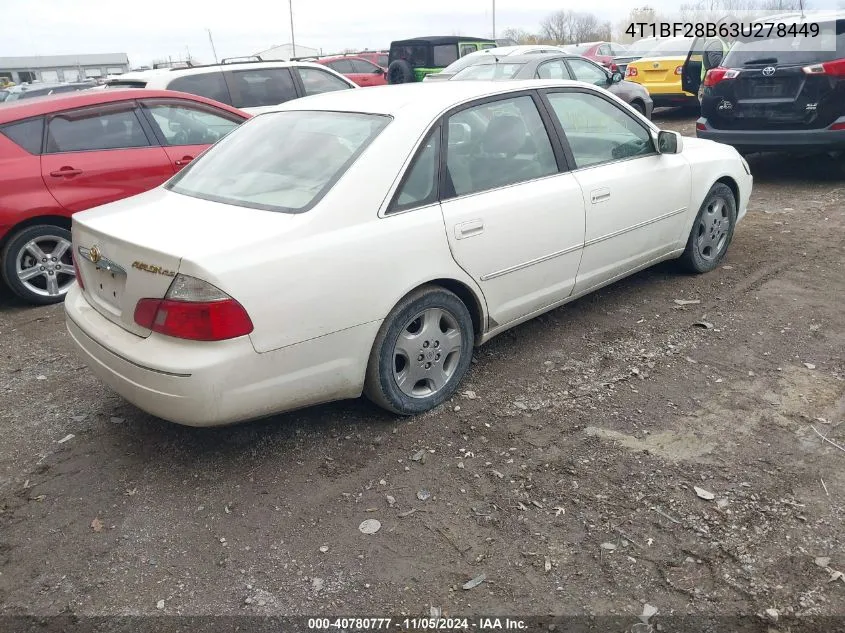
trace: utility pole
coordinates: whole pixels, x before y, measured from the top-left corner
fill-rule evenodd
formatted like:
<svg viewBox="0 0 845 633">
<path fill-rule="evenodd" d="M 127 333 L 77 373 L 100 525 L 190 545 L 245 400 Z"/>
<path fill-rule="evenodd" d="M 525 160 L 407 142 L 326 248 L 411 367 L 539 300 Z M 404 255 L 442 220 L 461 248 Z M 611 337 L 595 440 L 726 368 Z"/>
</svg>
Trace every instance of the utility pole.
<svg viewBox="0 0 845 633">
<path fill-rule="evenodd" d="M 218 60 L 212 36 L 210 29 L 207 28 L 208 35 L 209 39 L 212 49 L 215 61 L 215 64 L 217 64 Z"/>
<path fill-rule="evenodd" d="M 296 57 L 296 51 L 294 29 L 294 25 L 292 4 L 292 0 L 289 0 L 290 23 L 291 31 L 291 37 L 292 53 L 291 57 Z"/>
<path fill-rule="evenodd" d="M 492 0 L 492 28 L 493 32 L 492 39 L 496 40 L 496 13 L 495 0 Z"/>
</svg>

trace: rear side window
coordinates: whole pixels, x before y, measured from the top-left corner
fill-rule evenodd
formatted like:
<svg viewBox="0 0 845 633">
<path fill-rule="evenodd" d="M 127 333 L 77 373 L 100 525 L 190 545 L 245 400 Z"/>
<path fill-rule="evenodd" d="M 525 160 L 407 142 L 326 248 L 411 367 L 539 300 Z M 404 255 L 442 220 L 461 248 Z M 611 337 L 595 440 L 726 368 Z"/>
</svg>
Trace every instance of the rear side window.
<svg viewBox="0 0 845 633">
<path fill-rule="evenodd" d="M 55 153 L 148 147 L 150 143 L 143 129 L 133 104 L 119 104 L 64 112 L 51 118 L 48 125 L 46 153 Z"/>
<path fill-rule="evenodd" d="M 224 103 L 228 105 L 232 105 L 232 100 L 228 88 L 221 72 L 211 72 L 207 73 L 188 75 L 175 79 L 168 84 L 167 88 L 171 90 L 180 91 L 205 97 Z"/>
<path fill-rule="evenodd" d="M 32 154 L 40 154 L 42 141 L 44 121 L 43 118 L 37 118 L 6 125 L 0 128 L 0 132 L 15 143 L 28 152 Z"/>
<path fill-rule="evenodd" d="M 342 74 L 347 74 L 357 72 L 354 68 L 351 60 L 338 60 L 327 63 L 327 65 L 334 70 Z"/>
<path fill-rule="evenodd" d="M 389 55 L 379 55 L 377 59 L 378 63 L 378 65 L 385 68 L 389 65 L 388 56 Z"/>
<path fill-rule="evenodd" d="M 296 67 L 304 88 L 306 96 L 316 94 L 338 90 L 349 89 L 352 87 L 343 80 L 328 72 L 316 68 L 306 67 Z"/>
<path fill-rule="evenodd" d="M 436 67 L 442 67 L 444 68 L 458 59 L 458 46 L 453 44 L 451 45 L 438 45 L 433 47 L 433 65 Z"/>
<path fill-rule="evenodd" d="M 286 68 L 265 68 L 234 71 L 227 73 L 232 96 L 232 102 L 235 107 L 242 108 L 268 106 L 281 104 L 297 97 L 295 86 L 290 71 Z"/>
</svg>

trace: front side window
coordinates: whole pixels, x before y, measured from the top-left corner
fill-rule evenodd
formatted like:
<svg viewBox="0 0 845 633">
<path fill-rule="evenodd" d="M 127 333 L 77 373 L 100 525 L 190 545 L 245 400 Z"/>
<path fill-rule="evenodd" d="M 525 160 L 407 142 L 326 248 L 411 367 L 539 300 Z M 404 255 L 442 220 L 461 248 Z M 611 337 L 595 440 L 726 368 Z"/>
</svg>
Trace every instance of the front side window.
<svg viewBox="0 0 845 633">
<path fill-rule="evenodd" d="M 188 104 L 166 103 L 153 103 L 145 103 L 146 109 L 152 116 L 160 131 L 167 145 L 174 146 L 212 144 L 227 134 L 239 125 L 241 121 L 212 112 L 208 109 Z"/>
<path fill-rule="evenodd" d="M 178 174 L 165 187 L 177 193 L 237 206 L 289 213 L 305 212 L 318 202 L 389 122 L 389 117 L 369 114 L 311 111 L 285 111 L 259 115 L 228 135 Z"/>
<path fill-rule="evenodd" d="M 524 65 L 523 63 L 500 63 L 498 64 L 485 64 L 473 66 L 466 68 L 455 75 L 453 79 L 460 80 L 480 80 L 513 79 Z"/>
<path fill-rule="evenodd" d="M 432 48 L 433 58 L 433 66 L 440 68 L 444 68 L 458 59 L 458 48 L 456 44 L 449 45 L 437 45 Z"/>
<path fill-rule="evenodd" d="M 304 87 L 306 95 L 320 94 L 337 90 L 350 89 L 351 86 L 341 79 L 329 73 L 319 69 L 307 67 L 296 67 Z"/>
<path fill-rule="evenodd" d="M 596 65 L 583 59 L 572 58 L 568 60 L 570 66 L 576 80 L 600 86 L 606 86 L 608 82 L 608 76 L 606 72 Z"/>
<path fill-rule="evenodd" d="M 143 129 L 132 104 L 111 105 L 65 112 L 53 116 L 48 124 L 46 152 L 51 153 L 75 152 L 147 147 L 150 143 Z"/>
<path fill-rule="evenodd" d="M 547 132 L 533 100 L 529 95 L 486 103 L 463 110 L 450 117 L 446 166 L 451 187 L 455 195 L 464 195 L 505 186 L 553 174 L 558 168 Z"/>
<path fill-rule="evenodd" d="M 440 131 L 439 125 L 427 137 L 412 164 L 406 172 L 406 176 L 391 207 L 390 212 L 400 211 L 435 202 L 437 198 L 438 155 Z"/>
<path fill-rule="evenodd" d="M 218 71 L 213 72 L 202 73 L 183 76 L 173 80 L 167 86 L 168 89 L 206 97 L 232 106 L 232 101 L 229 91 L 222 73 Z"/>
<path fill-rule="evenodd" d="M 41 117 L 37 118 L 10 124 L 0 127 L 0 132 L 28 152 L 32 154 L 40 154 L 41 150 L 44 120 Z"/>
<path fill-rule="evenodd" d="M 263 68 L 233 71 L 229 74 L 229 84 L 234 106 L 241 108 L 269 106 L 281 104 L 297 97 L 295 86 L 290 71 L 286 68 Z"/>
<path fill-rule="evenodd" d="M 561 60 L 553 60 L 540 64 L 537 70 L 537 78 L 544 79 L 571 79 L 571 76 L 565 63 Z"/>
<path fill-rule="evenodd" d="M 548 98 L 554 113 L 562 127 L 578 168 L 582 168 L 618 160 L 656 153 L 650 132 L 624 111 L 597 95 L 576 92 L 548 93 Z"/>
</svg>

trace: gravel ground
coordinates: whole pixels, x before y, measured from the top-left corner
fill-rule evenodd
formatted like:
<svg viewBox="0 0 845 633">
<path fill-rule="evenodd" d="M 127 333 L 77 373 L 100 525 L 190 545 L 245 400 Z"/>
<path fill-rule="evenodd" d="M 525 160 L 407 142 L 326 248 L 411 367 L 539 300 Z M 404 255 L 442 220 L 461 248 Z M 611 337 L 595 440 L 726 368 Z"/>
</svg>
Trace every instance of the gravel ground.
<svg viewBox="0 0 845 633">
<path fill-rule="evenodd" d="M 749 210 L 720 269 L 702 277 L 679 274 L 671 263 L 655 267 L 505 333 L 480 349 L 459 394 L 438 410 L 410 420 L 391 418 L 364 400 L 341 402 L 220 430 L 182 428 L 150 417 L 124 402 L 93 377 L 70 347 L 61 307 L 27 308 L 5 294 L 0 301 L 0 615 L 430 615 L 516 614 L 615 617 L 622 627 L 634 625 L 647 603 L 658 610 L 650 621 L 672 631 L 672 617 L 733 618 L 719 630 L 836 630 L 845 625 L 845 526 L 845 381 L 845 274 L 845 163 L 839 157 L 750 156 L 756 183 Z M 694 118 L 671 112 L 654 116 L 663 126 L 693 135 Z M 358 527 L 367 518 L 380 521 L 380 531 L 363 535 Z M 479 585 L 464 590 L 463 584 L 484 574 Z M 713 329 L 693 326 L 704 319 Z"/>
</svg>

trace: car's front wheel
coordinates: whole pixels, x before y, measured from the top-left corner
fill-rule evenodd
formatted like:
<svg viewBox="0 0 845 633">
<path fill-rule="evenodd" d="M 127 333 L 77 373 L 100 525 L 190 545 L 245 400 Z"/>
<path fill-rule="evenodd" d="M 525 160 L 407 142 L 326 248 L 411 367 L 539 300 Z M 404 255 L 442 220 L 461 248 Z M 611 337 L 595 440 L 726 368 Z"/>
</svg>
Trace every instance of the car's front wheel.
<svg viewBox="0 0 845 633">
<path fill-rule="evenodd" d="M 412 415 L 422 413 L 439 405 L 454 393 L 470 365 L 474 334 L 472 318 L 465 304 L 454 293 L 437 286 L 425 286 L 408 295 L 391 312 L 385 320 L 376 338 L 369 360 L 364 391 L 368 398 L 381 407 L 400 415 Z"/>
<path fill-rule="evenodd" d="M 736 201 L 732 191 L 725 183 L 717 182 L 712 186 L 700 208 L 692 227 L 685 250 L 680 259 L 681 265 L 687 270 L 694 273 L 704 273 L 715 269 L 724 256 L 732 239 L 736 220 Z"/>
<path fill-rule="evenodd" d="M 61 302 L 76 279 L 71 250 L 71 233 L 62 227 L 51 225 L 36 225 L 22 229 L 11 236 L 2 252 L 2 270 L 3 278 L 9 288 L 18 296 L 29 303 L 37 305 L 43 305 Z"/>
</svg>

